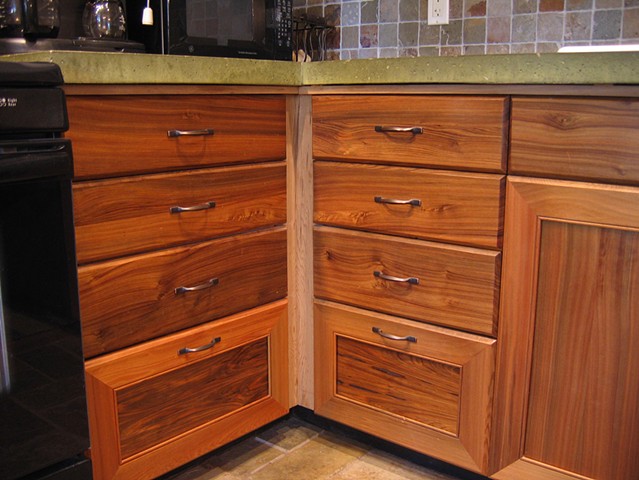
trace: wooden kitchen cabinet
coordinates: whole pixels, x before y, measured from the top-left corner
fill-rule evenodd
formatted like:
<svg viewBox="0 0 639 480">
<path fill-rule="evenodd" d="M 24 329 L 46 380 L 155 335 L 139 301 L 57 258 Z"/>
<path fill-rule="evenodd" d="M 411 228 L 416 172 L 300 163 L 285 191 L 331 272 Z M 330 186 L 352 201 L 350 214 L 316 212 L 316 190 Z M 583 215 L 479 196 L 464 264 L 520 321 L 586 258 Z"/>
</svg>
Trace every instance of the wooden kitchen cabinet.
<svg viewBox="0 0 639 480">
<path fill-rule="evenodd" d="M 507 183 L 501 306 L 495 391 L 493 465 L 494 478 L 508 480 L 523 478 L 550 480 L 635 480 L 639 469 L 639 295 L 639 187 L 509 176 Z M 604 99 L 577 100 L 539 99 L 539 106 L 513 100 L 514 118 L 525 123 L 525 113 L 542 108 L 547 115 L 531 115 L 527 121 L 532 125 L 545 118 L 542 134 L 535 135 L 535 129 L 513 129 L 512 147 L 513 170 L 541 175 L 568 177 L 575 172 L 607 182 L 637 183 L 633 173 L 638 161 L 637 153 L 626 149 L 637 139 L 627 137 L 629 125 L 636 125 L 636 102 Z M 587 135 L 604 131 L 610 138 L 590 142 Z M 557 117 L 557 111 L 571 105 L 572 115 Z M 623 177 L 611 164 L 628 164 Z M 591 116 L 594 112 L 600 115 L 596 127 Z M 548 159 L 546 164 L 536 162 L 535 157 Z M 556 118 L 571 118 L 563 123 Z"/>
<path fill-rule="evenodd" d="M 89 94 L 84 91 L 68 97 L 69 120 L 75 160 L 74 205 L 80 302 L 89 409 L 92 460 L 95 480 L 155 478 L 286 414 L 290 408 L 288 375 L 287 228 L 286 100 L 283 95 L 240 94 Z"/>
<path fill-rule="evenodd" d="M 91 360 L 86 363 L 86 372 L 94 472 L 96 479 L 152 479 L 288 413 L 288 357 L 287 302 L 283 300 Z"/>
<path fill-rule="evenodd" d="M 319 95 L 313 98 L 314 211 L 315 381 L 315 412 L 327 417 L 476 472 L 488 473 L 495 338 L 497 334 L 504 198 L 508 99 L 504 97 L 453 96 Z"/>
</svg>

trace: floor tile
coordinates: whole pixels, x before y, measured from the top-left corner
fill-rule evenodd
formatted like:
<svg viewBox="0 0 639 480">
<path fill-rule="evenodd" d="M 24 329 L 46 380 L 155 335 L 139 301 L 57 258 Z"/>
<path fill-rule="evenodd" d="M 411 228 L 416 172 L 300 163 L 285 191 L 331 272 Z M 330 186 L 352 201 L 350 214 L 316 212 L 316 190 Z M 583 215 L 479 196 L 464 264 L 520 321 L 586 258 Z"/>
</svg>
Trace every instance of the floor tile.
<svg viewBox="0 0 639 480">
<path fill-rule="evenodd" d="M 319 435 L 322 429 L 302 421 L 294 417 L 292 417 L 276 424 L 265 431 L 258 434 L 257 437 L 258 439 L 287 451 L 289 451 L 306 441 Z"/>
</svg>

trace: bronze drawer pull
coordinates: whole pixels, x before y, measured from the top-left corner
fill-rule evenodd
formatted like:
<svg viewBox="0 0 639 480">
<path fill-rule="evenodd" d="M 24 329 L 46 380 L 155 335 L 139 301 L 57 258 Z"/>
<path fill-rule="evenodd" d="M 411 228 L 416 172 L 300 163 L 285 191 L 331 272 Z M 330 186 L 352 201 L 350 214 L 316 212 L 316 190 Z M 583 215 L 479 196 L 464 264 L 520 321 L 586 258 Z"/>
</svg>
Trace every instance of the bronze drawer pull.
<svg viewBox="0 0 639 480">
<path fill-rule="evenodd" d="M 214 129 L 200 129 L 198 130 L 167 130 L 167 137 L 193 136 L 210 136 L 214 135 Z"/>
<path fill-rule="evenodd" d="M 374 128 L 376 132 L 385 133 L 410 133 L 414 135 L 423 134 L 423 128 L 414 126 L 412 127 L 387 126 L 386 126 L 377 125 Z"/>
<path fill-rule="evenodd" d="M 405 200 L 386 198 L 379 196 L 375 196 L 374 199 L 375 203 L 385 204 L 404 205 L 421 206 L 423 202 L 419 199 L 413 199 Z"/>
<path fill-rule="evenodd" d="M 221 337 L 215 337 L 210 343 L 200 346 L 201 347 L 191 348 L 185 347 L 179 350 L 178 351 L 178 355 L 184 355 L 184 354 L 200 352 L 211 348 L 221 341 Z"/>
<path fill-rule="evenodd" d="M 197 291 L 206 289 L 210 288 L 219 284 L 219 278 L 212 278 L 207 281 L 201 284 L 191 287 L 181 286 L 174 289 L 174 292 L 176 295 L 181 294 L 188 292 Z"/>
<path fill-rule="evenodd" d="M 419 284 L 419 278 L 413 277 L 398 277 L 387 275 L 380 271 L 374 271 L 374 276 L 381 279 L 393 282 L 406 283 L 415 285 Z"/>
<path fill-rule="evenodd" d="M 214 208 L 216 207 L 216 201 L 210 201 L 203 204 L 192 206 L 183 207 L 181 206 L 174 206 L 170 207 L 170 213 L 174 214 L 175 213 L 187 212 L 204 210 Z"/>
<path fill-rule="evenodd" d="M 384 332 L 378 327 L 373 327 L 372 330 L 375 333 L 381 336 L 386 339 L 390 340 L 399 341 L 405 341 L 413 343 L 417 343 L 417 338 L 413 336 L 406 336 L 402 337 L 390 334 Z"/>
</svg>

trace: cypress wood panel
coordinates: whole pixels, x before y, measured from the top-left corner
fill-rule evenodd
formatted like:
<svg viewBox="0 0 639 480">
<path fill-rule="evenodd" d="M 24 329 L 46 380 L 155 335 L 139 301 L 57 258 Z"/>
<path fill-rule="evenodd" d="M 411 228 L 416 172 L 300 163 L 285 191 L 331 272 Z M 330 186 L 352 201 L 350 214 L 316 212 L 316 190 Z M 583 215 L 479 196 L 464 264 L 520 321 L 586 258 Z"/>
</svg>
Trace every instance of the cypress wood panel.
<svg viewBox="0 0 639 480">
<path fill-rule="evenodd" d="M 336 395 L 340 397 L 377 408 L 456 435 L 458 431 L 458 424 L 461 383 L 461 368 L 456 366 L 366 343 L 338 335 L 336 339 Z"/>
<path fill-rule="evenodd" d="M 500 175 L 429 170 L 427 169 L 325 162 L 315 162 L 314 215 L 315 222 L 336 226 L 491 248 L 499 248 L 501 244 L 502 226 L 504 177 Z M 377 195 L 387 199 L 420 200 L 422 205 L 391 205 L 374 202 Z"/>
<path fill-rule="evenodd" d="M 192 95 L 165 96 L 161 95 L 116 95 L 112 96 L 69 96 L 68 101 L 69 129 L 67 135 L 73 142 L 76 178 L 119 176 L 125 174 L 194 168 L 203 166 L 266 160 L 277 160 L 285 158 L 285 97 L 273 95 L 230 96 Z M 169 130 L 195 130 L 213 129 L 215 134 L 206 136 L 186 136 L 170 138 L 166 135 Z"/>
<path fill-rule="evenodd" d="M 639 375 L 639 358 L 636 354 L 639 343 L 639 223 L 639 188 L 553 180 L 512 177 L 508 183 L 502 282 L 503 286 L 495 396 L 494 443 L 492 450 L 494 478 L 508 480 L 515 478 L 537 478 L 548 480 L 587 478 L 598 480 L 634 480 L 639 470 Z"/>
<path fill-rule="evenodd" d="M 74 183 L 75 226 L 78 262 L 83 263 L 206 239 L 286 222 L 286 168 L 283 163 L 200 170 L 179 173 L 136 176 L 123 179 Z M 170 208 L 176 206 L 189 207 L 202 205 L 208 202 L 215 202 L 214 208 L 171 214 Z"/>
<path fill-rule="evenodd" d="M 151 480 L 288 413 L 288 333 L 286 300 L 282 300 L 96 358 L 86 361 L 86 377 L 93 464 L 96 479 L 124 479 Z M 181 355 L 177 352 L 186 347 L 192 348 L 205 345 L 215 338 L 220 339 L 212 348 Z"/>
<path fill-rule="evenodd" d="M 338 229 L 327 227 L 316 227 L 314 237 L 314 248 L 315 296 L 428 322 L 488 335 L 495 335 L 497 327 L 501 257 L 499 252 Z M 418 284 L 385 280 L 374 275 L 375 270 L 389 276 L 404 278 L 418 278 Z"/>
<path fill-rule="evenodd" d="M 116 391 L 116 402 L 118 406 L 118 426 L 120 434 L 121 454 L 124 460 L 137 453 L 208 422 L 212 421 L 268 396 L 269 392 L 268 363 L 268 342 L 266 338 L 226 351 L 208 359 L 140 381 Z"/>
<path fill-rule="evenodd" d="M 319 414 L 413 449 L 471 470 L 485 472 L 487 468 L 488 452 L 486 439 L 490 432 L 495 340 L 321 300 L 315 300 L 315 411 Z M 374 327 L 389 335 L 415 337 L 415 342 L 388 339 L 373 331 Z"/>
<path fill-rule="evenodd" d="M 186 247 L 181 247 L 79 267 L 79 284 L 84 350 L 85 357 L 91 357 L 230 314 L 284 297 L 287 291 L 286 252 L 286 229 L 282 227 L 276 229 L 227 237 Z M 219 283 L 202 290 L 177 294 L 173 291 L 180 286 L 191 287 L 203 284 L 215 277 Z"/>
<path fill-rule="evenodd" d="M 408 164 L 457 169 L 498 172 L 506 172 L 507 116 L 508 100 L 504 97 L 488 97 L 465 96 L 322 95 L 313 97 L 313 154 L 316 159 L 336 159 L 409 165 Z M 375 126 L 422 127 L 423 134 L 376 132 Z"/>
<path fill-rule="evenodd" d="M 633 184 L 639 184 L 639 101 L 632 99 L 540 98 L 512 98 L 512 123 L 509 172 L 514 174 L 557 177 L 562 178 L 599 180 Z"/>
<path fill-rule="evenodd" d="M 527 458 L 590 478 L 610 480 L 629 480 L 636 477 L 639 471 L 639 348 L 639 231 L 634 231 L 554 222 L 543 222 L 541 229 L 539 283 L 531 372 L 530 400 L 524 454 Z"/>
</svg>

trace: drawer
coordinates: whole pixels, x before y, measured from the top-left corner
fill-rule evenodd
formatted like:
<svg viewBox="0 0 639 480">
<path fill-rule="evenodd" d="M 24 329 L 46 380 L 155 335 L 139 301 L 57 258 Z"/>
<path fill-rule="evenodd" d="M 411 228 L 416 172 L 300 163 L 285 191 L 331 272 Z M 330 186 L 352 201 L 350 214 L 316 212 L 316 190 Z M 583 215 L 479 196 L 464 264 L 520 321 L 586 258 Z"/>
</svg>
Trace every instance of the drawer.
<svg viewBox="0 0 639 480">
<path fill-rule="evenodd" d="M 639 184 L 639 100 L 610 99 L 543 98 L 512 98 L 512 127 L 509 172 L 514 174 L 544 176 L 571 179 L 580 179 L 632 184 Z"/>
<path fill-rule="evenodd" d="M 316 413 L 410 448 L 475 471 L 486 471 L 486 466 L 494 364 L 494 340 L 422 324 L 322 301 L 315 301 L 315 409 Z"/>
<path fill-rule="evenodd" d="M 494 172 L 505 172 L 507 135 L 507 100 L 503 97 L 439 96 L 409 96 L 322 95 L 313 97 L 313 154 L 316 159 L 340 159 L 345 160 L 428 166 L 445 168 Z M 419 133 L 392 130 L 396 128 L 411 130 L 415 127 Z"/>
<path fill-rule="evenodd" d="M 207 242 L 83 266 L 78 269 L 80 302 L 83 334 L 84 353 L 87 358 L 131 345 L 285 297 L 287 293 L 287 281 L 286 230 L 282 228 L 228 237 Z"/>
<path fill-rule="evenodd" d="M 317 223 L 426 239 L 492 248 L 500 248 L 503 227 L 504 189 L 505 181 L 502 175 L 431 170 L 427 169 L 325 162 L 315 162 L 314 219 Z M 413 201 L 408 204 L 392 204 L 396 201 Z"/>
<path fill-rule="evenodd" d="M 314 237 L 314 284 L 315 296 L 383 312 L 407 317 L 417 320 L 488 335 L 496 335 L 498 313 L 501 255 L 494 251 L 336 229 L 327 227 L 315 228 Z"/>
<path fill-rule="evenodd" d="M 74 185 L 74 208 L 77 256 L 80 264 L 121 255 L 146 251 L 284 223 L 286 219 L 286 167 L 284 163 L 266 164 L 198 170 L 188 172 L 139 176 L 114 180 L 79 182 Z M 175 212 L 174 207 L 196 207 L 194 211 Z"/>
<path fill-rule="evenodd" d="M 151 95 L 111 96 L 68 96 L 69 130 L 67 135 L 73 142 L 75 173 L 76 178 L 119 176 L 134 173 L 191 168 L 212 165 L 269 160 L 285 159 L 285 96 L 277 96 Z M 170 131 L 184 131 L 203 135 L 169 136 Z"/>
<path fill-rule="evenodd" d="M 286 301 L 272 304 L 92 360 L 85 363 L 90 420 L 92 449 L 101 454 L 93 456 L 94 477 L 102 479 L 122 478 L 151 479 L 288 413 Z M 202 351 L 183 353 L 183 348 L 198 349 Z"/>
</svg>

